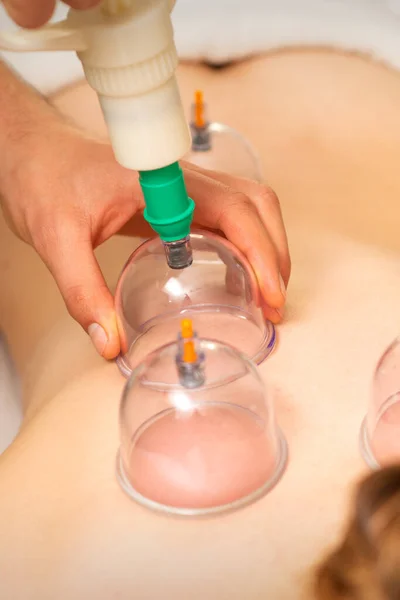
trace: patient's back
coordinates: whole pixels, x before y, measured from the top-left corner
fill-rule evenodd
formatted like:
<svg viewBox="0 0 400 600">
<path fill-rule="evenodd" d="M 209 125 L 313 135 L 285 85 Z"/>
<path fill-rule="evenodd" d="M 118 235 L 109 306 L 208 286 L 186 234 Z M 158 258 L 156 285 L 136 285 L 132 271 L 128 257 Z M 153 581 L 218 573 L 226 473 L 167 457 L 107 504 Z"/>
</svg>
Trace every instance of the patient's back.
<svg viewBox="0 0 400 600">
<path fill-rule="evenodd" d="M 0 318 L 24 378 L 26 421 L 19 438 L 0 459 L 0 596 L 15 600 L 95 600 L 167 599 L 256 600 L 267 596 L 287 600 L 307 594 L 306 577 L 322 550 L 334 540 L 345 517 L 349 488 L 363 469 L 357 446 L 358 427 L 364 414 L 371 372 L 378 351 L 396 331 L 399 318 L 398 231 L 400 180 L 398 174 L 400 81 L 394 74 L 356 58 L 309 52 L 279 55 L 240 65 L 225 73 L 225 93 L 221 95 L 221 81 L 199 69 L 187 70 L 182 82 L 187 100 L 197 86 L 205 88 L 216 115 L 245 133 L 261 152 L 270 184 L 280 195 L 289 232 L 294 266 L 288 301 L 288 317 L 280 332 L 279 350 L 260 368 L 261 375 L 279 385 L 275 400 L 279 420 L 290 444 L 290 465 L 278 486 L 266 497 L 246 509 L 218 518 L 184 520 L 158 515 L 136 505 L 120 490 L 115 475 L 115 460 L 118 447 L 118 407 L 124 380 L 113 363 L 106 364 L 95 354 L 85 333 L 69 319 L 52 279 L 33 252 L 0 228 L 0 258 L 18 266 L 0 271 Z M 111 285 L 136 242 L 117 238 L 99 250 L 100 262 Z M 236 103 L 225 103 L 227 94 L 240 98 L 240 107 L 251 106 L 251 111 L 238 110 Z M 349 333 L 351 344 L 343 344 L 343 335 Z M 83 104 L 79 104 L 79 116 L 85 121 Z M 68 92 L 59 102 L 68 113 L 65 102 Z"/>
</svg>

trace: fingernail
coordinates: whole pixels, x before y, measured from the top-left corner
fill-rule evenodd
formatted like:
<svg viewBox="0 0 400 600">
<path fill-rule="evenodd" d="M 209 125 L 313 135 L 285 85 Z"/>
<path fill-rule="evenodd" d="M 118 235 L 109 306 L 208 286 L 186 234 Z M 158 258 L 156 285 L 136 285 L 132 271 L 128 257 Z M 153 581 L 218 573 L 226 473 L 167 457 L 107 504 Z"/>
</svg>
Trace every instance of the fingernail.
<svg viewBox="0 0 400 600">
<path fill-rule="evenodd" d="M 286 288 L 285 284 L 281 275 L 279 275 L 280 290 L 281 290 L 282 295 L 286 300 Z"/>
<path fill-rule="evenodd" d="M 97 323 L 92 323 L 88 328 L 88 333 L 91 339 L 93 344 L 100 355 L 103 356 L 104 351 L 108 341 L 107 335 L 104 329 Z"/>
</svg>

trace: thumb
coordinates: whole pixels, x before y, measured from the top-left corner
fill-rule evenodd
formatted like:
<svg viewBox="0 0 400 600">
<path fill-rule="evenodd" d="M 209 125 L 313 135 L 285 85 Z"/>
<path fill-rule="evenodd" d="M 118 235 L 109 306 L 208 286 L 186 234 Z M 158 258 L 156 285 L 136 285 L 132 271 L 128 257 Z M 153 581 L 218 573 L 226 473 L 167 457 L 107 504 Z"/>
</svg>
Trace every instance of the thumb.
<svg viewBox="0 0 400 600">
<path fill-rule="evenodd" d="M 38 251 L 51 272 L 63 297 L 69 313 L 89 334 L 98 353 L 106 359 L 113 359 L 119 354 L 120 344 L 115 314 L 113 297 L 104 279 L 94 253 L 90 240 L 84 240 L 72 234 L 67 239 L 59 237 L 56 243 L 46 250 Z"/>
</svg>

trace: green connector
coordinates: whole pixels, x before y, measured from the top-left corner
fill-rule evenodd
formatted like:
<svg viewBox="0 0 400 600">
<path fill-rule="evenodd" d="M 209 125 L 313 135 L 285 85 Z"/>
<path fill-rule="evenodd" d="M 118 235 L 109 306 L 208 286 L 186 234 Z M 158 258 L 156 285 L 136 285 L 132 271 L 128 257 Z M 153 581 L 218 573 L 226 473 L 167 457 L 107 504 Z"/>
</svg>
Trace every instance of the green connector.
<svg viewBox="0 0 400 600">
<path fill-rule="evenodd" d="M 146 207 L 144 211 L 145 219 L 164 242 L 172 242 L 181 240 L 189 235 L 195 206 L 193 200 L 189 198 L 187 193 L 182 170 L 177 162 L 166 167 L 150 171 L 141 171 L 139 180 L 144 196 Z"/>
</svg>

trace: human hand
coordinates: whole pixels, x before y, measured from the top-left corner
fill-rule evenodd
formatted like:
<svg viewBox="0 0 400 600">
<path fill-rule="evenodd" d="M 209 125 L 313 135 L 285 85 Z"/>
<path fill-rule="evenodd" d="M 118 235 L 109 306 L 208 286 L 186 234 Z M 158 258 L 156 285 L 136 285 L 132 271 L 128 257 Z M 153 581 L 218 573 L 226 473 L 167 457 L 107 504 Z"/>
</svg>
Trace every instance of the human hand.
<svg viewBox="0 0 400 600">
<path fill-rule="evenodd" d="M 119 353 L 120 345 L 114 309 L 113 297 L 106 284 L 94 254 L 94 248 L 124 228 L 132 230 L 133 217 L 144 209 L 144 202 L 137 175 L 116 163 L 110 145 L 89 137 L 58 119 L 46 124 L 46 135 L 35 133 L 25 136 L 22 153 L 8 164 L 0 183 L 3 199 L 3 208 L 10 226 L 19 237 L 34 247 L 48 267 L 55 279 L 70 313 L 91 336 L 95 347 L 102 356 L 111 360 Z M 204 227 L 220 231 L 245 254 L 255 270 L 264 299 L 266 316 L 275 322 L 280 321 L 285 300 L 285 289 L 290 273 L 290 261 L 286 237 L 278 201 L 274 193 L 266 186 L 220 174 L 203 171 L 197 167 L 183 163 L 188 193 L 196 201 L 195 222 Z"/>
<path fill-rule="evenodd" d="M 35 28 L 40 27 L 49 21 L 52 16 L 55 9 L 56 0 L 3 0 L 3 3 L 9 16 L 20 26 L 26 28 Z M 84 10 L 92 8 L 100 3 L 100 0 L 64 0 L 64 3 L 75 9 L 80 9 Z"/>
</svg>

